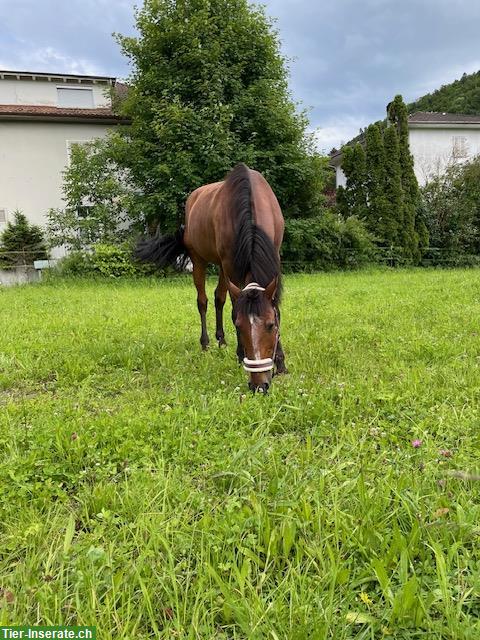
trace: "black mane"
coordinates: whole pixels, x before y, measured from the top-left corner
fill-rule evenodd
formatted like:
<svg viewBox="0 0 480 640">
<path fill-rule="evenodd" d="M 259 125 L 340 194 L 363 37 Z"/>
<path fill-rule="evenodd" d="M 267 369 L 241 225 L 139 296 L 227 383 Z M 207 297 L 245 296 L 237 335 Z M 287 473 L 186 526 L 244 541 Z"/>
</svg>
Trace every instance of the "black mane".
<svg viewBox="0 0 480 640">
<path fill-rule="evenodd" d="M 268 236 L 255 222 L 255 215 L 253 203 L 249 169 L 244 163 L 235 166 L 226 179 L 225 184 L 229 191 L 231 206 L 231 214 L 234 220 L 235 236 L 233 251 L 233 264 L 235 281 L 238 286 L 244 286 L 248 275 L 250 281 L 256 282 L 262 287 L 266 287 L 276 276 L 278 280 L 277 290 L 274 302 L 279 303 L 281 287 L 281 276 L 280 263 L 277 250 Z M 249 306 L 258 306 L 260 298 L 256 290 L 247 292 L 245 298 L 250 302 Z M 250 312 L 254 313 L 253 308 Z"/>
</svg>

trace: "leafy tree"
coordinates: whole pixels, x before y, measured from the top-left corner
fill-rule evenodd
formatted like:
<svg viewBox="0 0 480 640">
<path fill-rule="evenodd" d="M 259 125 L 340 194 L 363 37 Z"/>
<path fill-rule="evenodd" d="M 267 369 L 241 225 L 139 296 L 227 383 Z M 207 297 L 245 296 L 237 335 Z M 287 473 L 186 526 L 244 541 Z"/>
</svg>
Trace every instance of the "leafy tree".
<svg viewBox="0 0 480 640">
<path fill-rule="evenodd" d="M 117 161 L 119 151 L 123 152 L 123 141 L 114 134 L 108 138 L 96 140 L 88 144 L 74 145 L 71 150 L 70 166 L 65 170 L 63 188 L 66 206 L 62 209 L 52 209 L 47 213 L 49 241 L 52 246 L 64 246 L 76 250 L 85 248 L 96 243 L 115 243 L 122 242 L 140 215 L 135 190 L 132 184 L 128 170 L 119 168 Z"/>
<path fill-rule="evenodd" d="M 312 137 L 306 134 L 306 114 L 297 112 L 288 90 L 288 69 L 280 51 L 279 39 L 263 9 L 244 0 L 145 0 L 144 6 L 137 14 L 138 37 L 116 36 L 133 66 L 128 96 L 122 106 L 123 113 L 131 118 L 131 126 L 123 131 L 124 152 L 117 157 L 129 170 L 134 182 L 139 188 L 142 209 L 147 219 L 157 218 L 162 227 L 174 227 L 183 214 L 183 207 L 188 193 L 201 184 L 220 179 L 240 160 L 261 171 L 273 187 L 287 216 L 310 215 L 322 202 L 321 194 L 326 172 L 326 162 L 315 155 Z"/>
<path fill-rule="evenodd" d="M 14 218 L 13 222 L 9 222 L 0 237 L 0 264 L 4 266 L 10 266 L 31 265 L 36 260 L 47 259 L 48 255 L 44 235 L 42 229 L 38 226 L 29 223 L 25 215 L 18 210 L 14 212 Z"/>
<path fill-rule="evenodd" d="M 422 188 L 422 209 L 430 237 L 432 247 L 443 250 L 449 256 L 457 256 L 457 262 L 462 256 L 480 254 L 480 157 L 467 164 L 453 164 L 448 167 L 444 174 L 437 176 Z"/>
</svg>

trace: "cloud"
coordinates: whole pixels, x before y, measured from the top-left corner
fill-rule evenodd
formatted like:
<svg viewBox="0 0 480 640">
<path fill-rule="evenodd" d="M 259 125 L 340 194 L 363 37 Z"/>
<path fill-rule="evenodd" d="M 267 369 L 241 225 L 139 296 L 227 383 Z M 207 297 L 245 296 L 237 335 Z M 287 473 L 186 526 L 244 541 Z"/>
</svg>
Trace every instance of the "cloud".
<svg viewBox="0 0 480 640">
<path fill-rule="evenodd" d="M 57 72 L 60 70 L 64 73 L 88 75 L 103 75 L 103 71 L 100 66 L 89 60 L 74 58 L 64 54 L 51 47 L 43 47 L 45 48 L 34 49 L 16 56 L 12 59 L 5 57 L 0 57 L 0 68 L 8 70 L 10 69 L 30 71 L 50 71 Z"/>
<path fill-rule="evenodd" d="M 338 0 L 334 2 L 313 2 L 309 0 L 266 0 L 266 12 L 276 20 L 283 52 L 290 60 L 292 97 L 309 109 L 312 128 L 320 127 L 317 138 L 321 146 L 338 146 L 345 137 L 385 115 L 385 106 L 398 92 L 410 101 L 480 67 L 478 48 L 478 26 L 480 22 L 480 3 L 476 0 L 387 0 Z M 117 32 L 128 35 L 134 33 L 134 5 L 143 3 L 139 0 L 0 0 L 0 67 L 22 70 L 85 73 L 124 77 L 129 73 L 128 63 L 111 34 Z"/>
<path fill-rule="evenodd" d="M 401 4 L 396 0 L 344 0 L 326 3 L 313 3 L 308 0 L 267 0 L 267 12 L 277 17 L 285 55 L 296 53 L 296 59 L 292 66 L 292 85 L 296 97 L 311 108 L 311 122 L 313 127 L 321 127 L 320 144 L 330 143 L 337 137 L 335 146 L 339 145 L 344 135 L 351 129 L 362 127 L 385 116 L 385 106 L 397 93 L 401 93 L 407 101 L 411 101 L 461 76 L 464 71 L 468 73 L 480 69 L 478 50 L 478 25 L 480 21 L 480 3 L 476 0 L 404 0 Z"/>
<path fill-rule="evenodd" d="M 128 72 L 128 65 L 112 35 L 114 31 L 129 34 L 133 33 L 134 23 L 134 0 L 67 0 L 0 0 L 0 59 L 3 68 L 33 71 L 42 71 L 84 73 L 125 76 Z"/>
<path fill-rule="evenodd" d="M 328 120 L 321 126 L 313 130 L 314 137 L 316 142 L 317 149 L 321 152 L 328 154 L 334 147 L 339 148 L 344 144 L 356 136 L 361 128 L 368 124 L 368 116 L 359 116 L 357 117 L 347 116 L 338 118 L 335 117 Z"/>
</svg>

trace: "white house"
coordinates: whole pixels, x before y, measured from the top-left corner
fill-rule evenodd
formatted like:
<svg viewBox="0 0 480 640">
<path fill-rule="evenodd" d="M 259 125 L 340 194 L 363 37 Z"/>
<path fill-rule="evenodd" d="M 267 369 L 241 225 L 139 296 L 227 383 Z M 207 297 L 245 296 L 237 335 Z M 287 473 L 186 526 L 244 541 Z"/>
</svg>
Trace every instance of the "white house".
<svg viewBox="0 0 480 640">
<path fill-rule="evenodd" d="M 15 210 L 21 210 L 32 223 L 44 225 L 46 221 L 46 213 L 51 208 L 62 207 L 62 172 L 69 162 L 69 150 L 72 144 L 86 141 L 105 136 L 107 130 L 123 121 L 112 110 L 112 92 L 124 90 L 125 86 L 110 77 L 7 71 L 0 71 L 0 231 L 11 218 Z"/>
<path fill-rule="evenodd" d="M 441 174 L 450 163 L 457 162 L 465 162 L 480 154 L 480 115 L 465 115 L 430 112 L 418 112 L 408 117 L 410 150 L 414 159 L 414 168 L 417 179 L 420 185 L 424 185 L 430 178 Z M 342 156 L 341 151 L 335 151 L 330 154 L 330 165 L 336 169 L 336 186 L 345 186 L 346 178 L 341 166 Z"/>
</svg>

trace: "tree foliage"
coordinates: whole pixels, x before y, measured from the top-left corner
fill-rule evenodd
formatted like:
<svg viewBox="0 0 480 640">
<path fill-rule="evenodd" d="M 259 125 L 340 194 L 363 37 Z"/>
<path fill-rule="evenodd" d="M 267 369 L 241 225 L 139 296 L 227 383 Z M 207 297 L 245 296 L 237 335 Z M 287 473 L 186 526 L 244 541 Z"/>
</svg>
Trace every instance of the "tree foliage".
<svg viewBox="0 0 480 640">
<path fill-rule="evenodd" d="M 29 223 L 25 215 L 18 210 L 14 212 L 14 220 L 8 223 L 4 231 L 0 236 L 0 265 L 5 266 L 10 266 L 31 265 L 36 260 L 44 259 L 48 258 L 48 254 L 45 239 L 42 229 L 38 226 Z"/>
<path fill-rule="evenodd" d="M 431 245 L 435 248 L 458 255 L 471 255 L 480 253 L 480 156 L 466 164 L 453 164 L 448 167 L 445 173 L 436 177 L 422 188 L 422 205 L 424 217 L 429 232 Z"/>
<path fill-rule="evenodd" d="M 121 169 L 117 161 L 119 152 L 123 152 L 123 140 L 119 139 L 116 133 L 104 139 L 99 139 L 87 144 L 72 145 L 70 163 L 64 173 L 63 192 L 65 207 L 61 209 L 51 209 L 47 214 L 49 240 L 52 246 L 64 246 L 76 250 L 83 249 L 97 243 L 117 243 L 123 241 L 131 228 L 141 215 L 135 191 L 128 169 Z"/>
<path fill-rule="evenodd" d="M 285 59 L 281 56 L 278 35 L 261 7 L 250 5 L 247 0 L 145 0 L 144 6 L 137 14 L 138 37 L 116 36 L 133 66 L 129 94 L 122 107 L 123 113 L 131 118 L 132 125 L 123 131 L 124 153 L 117 156 L 131 172 L 132 179 L 139 188 L 143 212 L 147 219 L 158 219 L 162 227 L 174 227 L 183 215 L 183 207 L 188 194 L 199 185 L 220 179 L 238 162 L 242 161 L 262 172 L 275 190 L 286 216 L 302 216 L 311 213 L 321 201 L 321 193 L 327 164 L 314 153 L 312 139 L 306 132 L 307 122 L 306 115 L 297 111 L 288 91 L 288 72 Z"/>
<path fill-rule="evenodd" d="M 367 228 L 377 237 L 380 244 L 384 246 L 389 246 L 395 243 L 396 237 L 396 224 L 394 218 L 396 214 L 389 205 L 386 194 L 386 159 L 382 133 L 378 125 L 374 124 L 368 127 L 366 133 L 366 150 L 367 180 L 366 180 L 368 199 Z"/>
<path fill-rule="evenodd" d="M 399 139 L 396 127 L 390 126 L 385 130 L 384 137 L 385 165 L 385 174 L 384 193 L 388 206 L 389 213 L 388 222 L 389 226 L 386 235 L 390 244 L 397 246 L 401 246 L 402 233 L 404 222 L 403 218 L 404 208 L 404 193 L 402 187 L 402 176 L 399 143 Z"/>
<path fill-rule="evenodd" d="M 342 164 L 347 180 L 346 188 L 339 191 L 338 206 L 344 216 L 354 214 L 366 223 L 368 229 L 375 237 L 378 244 L 396 255 L 401 262 L 408 261 L 419 262 L 421 255 L 421 250 L 428 245 L 428 233 L 420 215 L 420 203 L 418 183 L 414 171 L 413 158 L 409 150 L 408 117 L 406 107 L 401 96 L 397 95 L 388 108 L 388 126 L 383 122 L 374 123 L 368 127 L 361 142 L 357 142 L 354 146 L 348 145 L 343 148 Z M 359 189 L 359 184 L 365 187 Z"/>
<path fill-rule="evenodd" d="M 360 267 L 375 261 L 375 247 L 371 236 L 367 231 L 364 224 L 355 217 L 351 216 L 344 220 L 342 216 L 326 210 L 322 215 L 305 219 L 291 219 L 286 221 L 285 232 L 285 240 L 282 250 L 282 260 L 286 269 L 300 269 L 305 268 L 326 270 L 333 269 L 350 269 Z"/>
<path fill-rule="evenodd" d="M 351 147 L 345 147 L 343 151 L 342 162 L 342 168 L 347 178 L 347 185 L 345 189 L 339 189 L 337 192 L 337 201 L 340 213 L 346 218 L 352 215 L 359 219 L 366 219 L 368 211 L 367 198 L 367 170 L 365 151 L 362 145 L 358 143 Z"/>
<path fill-rule="evenodd" d="M 419 189 L 414 170 L 414 161 L 409 146 L 408 111 L 401 95 L 397 95 L 388 107 L 388 119 L 397 129 L 399 141 L 399 151 L 403 196 L 402 245 L 407 256 L 417 263 L 420 258 L 419 245 L 419 236 L 416 227 L 416 213 L 419 203 Z"/>
</svg>

